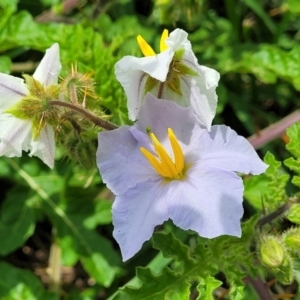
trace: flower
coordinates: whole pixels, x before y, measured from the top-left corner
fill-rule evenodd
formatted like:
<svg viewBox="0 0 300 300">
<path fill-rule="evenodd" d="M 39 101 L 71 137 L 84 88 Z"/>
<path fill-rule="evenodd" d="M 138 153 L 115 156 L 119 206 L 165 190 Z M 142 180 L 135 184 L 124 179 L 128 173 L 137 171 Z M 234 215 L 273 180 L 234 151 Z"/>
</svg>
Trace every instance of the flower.
<svg viewBox="0 0 300 300">
<path fill-rule="evenodd" d="M 131 56 L 126 56 L 116 63 L 115 68 L 115 75 L 123 87 L 126 93 L 130 120 L 137 120 L 141 104 L 144 100 L 146 93 L 149 92 L 161 98 L 173 100 L 183 107 L 192 107 L 201 125 L 210 130 L 212 119 L 214 118 L 217 104 L 217 96 L 215 90 L 220 77 L 218 72 L 210 68 L 199 65 L 191 47 L 191 43 L 188 41 L 186 32 L 180 29 L 175 29 L 168 38 L 168 33 L 165 29 L 160 42 L 160 48 L 161 52 L 157 55 L 153 50 L 141 36 L 138 36 L 138 42 L 145 57 L 139 58 Z"/>
<path fill-rule="evenodd" d="M 21 103 L 22 99 L 31 97 L 32 92 L 31 88 L 36 85 L 40 89 L 50 87 L 57 83 L 61 67 L 59 55 L 59 46 L 57 43 L 47 50 L 45 55 L 33 75 L 33 79 L 27 75 L 23 76 L 29 79 L 29 85 L 25 84 L 23 79 L 12 76 L 6 74 L 0 73 L 0 156 L 4 155 L 9 157 L 22 156 L 22 150 L 26 151 L 30 151 L 29 156 L 37 156 L 52 169 L 54 165 L 54 157 L 55 147 L 54 132 L 52 126 L 48 124 L 44 124 L 35 137 L 34 133 L 33 122 L 29 117 L 30 113 L 30 104 L 26 113 L 26 117 L 16 117 L 14 108 Z"/>
<path fill-rule="evenodd" d="M 186 230 L 190 229 L 195 231 L 202 237 L 211 238 L 226 234 L 236 236 L 241 236 L 240 220 L 243 214 L 242 202 L 243 198 L 243 181 L 235 172 L 259 174 L 265 171 L 267 165 L 262 162 L 249 142 L 227 126 L 221 125 L 212 126 L 211 131 L 201 128 L 191 107 L 187 108 L 180 107 L 172 101 L 154 98 L 151 94 L 147 94 L 144 102 L 141 107 L 139 120 L 132 126 L 124 126 L 112 131 L 99 133 L 99 144 L 97 152 L 97 164 L 104 183 L 116 196 L 112 209 L 114 229 L 113 234 L 120 246 L 124 261 L 131 258 L 151 236 L 155 226 L 161 224 L 170 218 L 179 227 Z"/>
</svg>

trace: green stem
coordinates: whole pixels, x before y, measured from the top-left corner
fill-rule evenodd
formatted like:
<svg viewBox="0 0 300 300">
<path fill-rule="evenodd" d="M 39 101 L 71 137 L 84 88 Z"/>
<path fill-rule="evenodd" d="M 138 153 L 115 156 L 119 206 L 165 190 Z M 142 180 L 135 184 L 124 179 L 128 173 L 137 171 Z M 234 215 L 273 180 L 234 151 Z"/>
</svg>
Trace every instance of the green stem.
<svg viewBox="0 0 300 300">
<path fill-rule="evenodd" d="M 66 107 L 77 112 L 81 114 L 87 118 L 96 125 L 107 130 L 113 130 L 118 128 L 118 126 L 99 117 L 93 114 L 87 110 L 79 106 L 66 102 L 64 102 L 56 100 L 51 100 L 50 103 L 53 106 L 59 106 Z"/>
</svg>

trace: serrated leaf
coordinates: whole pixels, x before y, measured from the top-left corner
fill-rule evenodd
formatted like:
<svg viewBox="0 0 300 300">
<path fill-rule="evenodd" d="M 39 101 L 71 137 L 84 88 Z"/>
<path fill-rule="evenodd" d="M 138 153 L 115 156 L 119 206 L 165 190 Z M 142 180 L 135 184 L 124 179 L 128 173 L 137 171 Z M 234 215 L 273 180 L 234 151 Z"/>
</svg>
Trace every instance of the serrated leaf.
<svg viewBox="0 0 300 300">
<path fill-rule="evenodd" d="M 286 195 L 285 188 L 286 184 L 289 179 L 289 175 L 284 173 L 281 167 L 282 163 L 276 160 L 273 154 L 268 152 L 265 156 L 264 160 L 269 166 L 265 174 L 270 180 L 268 185 L 270 190 L 268 193 L 264 194 L 264 200 L 265 204 L 271 209 L 277 208 L 281 204 L 285 202 Z"/>
<path fill-rule="evenodd" d="M 300 158 L 300 149 L 299 145 L 300 141 L 300 124 L 297 122 L 290 127 L 286 131 L 290 141 L 289 142 L 286 146 L 286 149 L 297 158 Z"/>
<path fill-rule="evenodd" d="M 185 245 L 171 233 L 155 233 L 153 236 L 153 247 L 162 251 L 163 255 L 168 258 L 173 257 L 171 258 L 176 258 L 178 261 L 183 263 L 188 267 L 192 266 L 196 262 L 195 260 L 191 258 L 189 248 Z"/>
<path fill-rule="evenodd" d="M 197 298 L 197 300 L 214 300 L 213 293 L 216 288 L 220 287 L 223 283 L 215 278 L 211 276 L 208 276 L 201 280 L 197 287 L 198 291 L 199 291 L 199 295 Z"/>
<path fill-rule="evenodd" d="M 290 209 L 287 213 L 287 216 L 285 217 L 289 218 L 287 219 L 294 223 L 300 225 L 300 204 L 295 204 L 293 205 L 292 205 Z"/>
<path fill-rule="evenodd" d="M 1 272 L 0 281 L 0 300 L 18 300 L 22 299 L 31 300 L 39 300 L 43 299 L 48 300 L 53 300 L 57 299 L 57 296 L 45 290 L 41 282 L 31 271 L 27 270 L 22 270 L 15 267 L 5 262 L 0 262 L 0 274 Z"/>
<path fill-rule="evenodd" d="M 168 268 L 165 268 L 160 276 L 156 276 L 148 269 L 139 267 L 137 270 L 137 275 L 143 284 L 142 284 L 141 288 L 137 288 L 133 289 L 129 287 L 125 287 L 117 296 L 112 299 L 115 300 L 138 300 L 142 299 L 144 300 L 148 299 L 151 300 L 153 299 L 160 300 L 171 299 L 166 297 L 167 293 L 171 296 L 180 295 L 181 299 L 188 299 L 190 294 L 190 284 L 184 280 L 173 271 Z"/>
</svg>

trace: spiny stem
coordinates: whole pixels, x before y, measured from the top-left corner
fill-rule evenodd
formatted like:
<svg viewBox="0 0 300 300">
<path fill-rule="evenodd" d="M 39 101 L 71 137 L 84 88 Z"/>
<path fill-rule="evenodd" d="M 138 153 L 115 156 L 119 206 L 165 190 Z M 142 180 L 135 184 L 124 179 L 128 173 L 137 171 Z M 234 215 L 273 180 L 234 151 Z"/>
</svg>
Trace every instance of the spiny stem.
<svg viewBox="0 0 300 300">
<path fill-rule="evenodd" d="M 119 128 L 118 127 L 118 126 L 99 117 L 93 114 L 87 110 L 81 107 L 67 102 L 63 102 L 58 100 L 51 100 L 50 103 L 53 106 L 59 106 L 66 107 L 77 112 L 81 114 L 87 118 L 96 125 L 103 128 L 107 130 L 111 130 Z"/>
<path fill-rule="evenodd" d="M 291 199 L 287 199 L 289 200 L 275 211 L 263 217 L 257 222 L 256 227 L 260 227 L 260 228 L 266 224 L 270 223 L 271 222 L 275 219 L 280 216 L 288 210 L 289 210 L 292 205 L 299 202 L 299 199 L 295 199 L 293 198 Z"/>
<path fill-rule="evenodd" d="M 164 86 L 164 82 L 160 82 L 158 93 L 158 94 L 157 98 L 161 99 L 162 97 L 163 90 Z"/>
<path fill-rule="evenodd" d="M 272 140 L 283 135 L 286 131 L 286 129 L 295 123 L 300 121 L 300 110 L 297 110 L 292 113 L 281 120 L 273 124 L 253 135 L 248 138 L 248 140 L 252 145 L 256 150 Z"/>
</svg>

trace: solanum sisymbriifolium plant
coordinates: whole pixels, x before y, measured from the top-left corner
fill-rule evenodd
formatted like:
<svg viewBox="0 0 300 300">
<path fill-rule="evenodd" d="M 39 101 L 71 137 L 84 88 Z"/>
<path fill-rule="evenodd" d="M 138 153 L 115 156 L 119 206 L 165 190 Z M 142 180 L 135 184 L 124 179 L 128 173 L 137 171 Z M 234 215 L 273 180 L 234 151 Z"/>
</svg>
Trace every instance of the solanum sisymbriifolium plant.
<svg viewBox="0 0 300 300">
<path fill-rule="evenodd" d="M 262 218 L 244 216 L 243 200 L 244 192 L 243 175 L 247 174 L 246 181 L 261 180 L 271 177 L 274 193 L 262 199 L 267 203 L 278 197 L 285 198 L 281 175 L 273 176 L 278 170 L 276 162 L 268 157 L 264 163 L 249 142 L 226 125 L 211 125 L 217 109 L 219 72 L 209 67 L 200 65 L 193 51 L 186 31 L 177 28 L 169 34 L 167 30 L 163 32 L 160 42 L 160 52 L 156 52 L 141 36 L 137 36 L 137 43 L 144 57 L 124 56 L 110 69 L 126 93 L 128 115 L 133 124 L 119 126 L 108 121 L 110 111 L 106 108 L 107 115 L 103 113 L 104 99 L 94 91 L 96 86 L 107 82 L 94 82 L 90 68 L 85 74 L 75 66 L 65 68 L 63 78 L 59 76 L 61 69 L 59 46 L 56 42 L 48 49 L 33 75 L 22 75 L 26 80 L 0 73 L 0 156 L 21 156 L 23 152 L 29 151 L 29 156 L 38 156 L 49 168 L 54 168 L 55 145 L 59 144 L 72 161 L 87 169 L 85 177 L 71 170 L 65 171 L 65 167 L 57 169 L 62 175 L 57 182 L 63 182 L 59 197 L 55 186 L 48 194 L 38 184 L 41 180 L 23 176 L 53 211 L 44 213 L 52 222 L 55 244 L 67 265 L 74 265 L 79 259 L 84 269 L 97 284 L 93 289 L 110 286 L 114 280 L 120 276 L 121 259 L 130 265 L 132 261 L 144 255 L 142 248 L 147 240 L 152 239 L 154 248 L 160 251 L 165 258 L 156 257 L 159 261 L 159 275 L 154 275 L 147 269 L 137 269 L 137 275 L 143 284 L 135 290 L 127 288 L 120 290 L 113 299 L 189 299 L 191 290 L 198 290 L 200 299 L 211 299 L 213 291 L 223 283 L 217 279 L 225 276 L 231 299 L 241 299 L 243 284 L 251 274 L 261 274 L 265 269 L 285 285 L 293 280 L 294 259 L 299 255 L 299 229 L 295 227 L 282 233 L 275 233 L 272 226 L 268 227 L 268 222 L 297 202 L 297 195 L 288 199 L 288 204 L 272 203 L 275 212 Z M 110 241 L 97 233 L 98 225 L 113 223 L 112 235 L 117 243 L 113 247 Z M 101 203 L 108 191 L 103 192 L 104 184 L 113 193 L 112 216 L 107 212 L 111 202 Z M 82 201 L 69 209 L 74 199 L 69 200 L 68 188 Z M 297 171 L 297 162 L 289 161 L 285 165 Z M 288 216 L 291 221 L 297 219 L 297 210 Z M 299 128 L 289 135 L 295 142 Z M 31 200 L 26 209 L 40 206 Z M 163 225 L 169 219 L 176 225 Z M 297 157 L 298 153 L 293 143 L 293 154 Z M 254 176 L 265 172 L 269 164 L 266 175 Z M 103 210 L 107 216 L 103 223 Z M 79 180 L 69 179 L 78 175 Z"/>
</svg>

